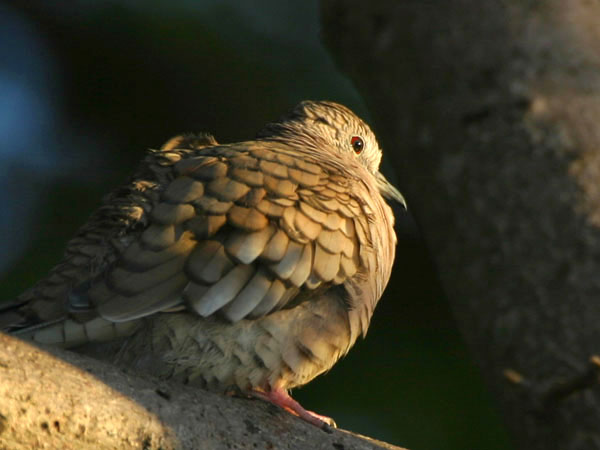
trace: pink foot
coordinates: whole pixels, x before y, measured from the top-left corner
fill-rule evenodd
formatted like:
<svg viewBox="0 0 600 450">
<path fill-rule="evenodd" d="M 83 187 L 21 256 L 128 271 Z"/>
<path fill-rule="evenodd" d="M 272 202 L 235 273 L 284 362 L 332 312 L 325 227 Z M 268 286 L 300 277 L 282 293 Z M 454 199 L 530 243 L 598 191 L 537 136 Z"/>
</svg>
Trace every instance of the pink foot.
<svg viewBox="0 0 600 450">
<path fill-rule="evenodd" d="M 287 390 L 280 388 L 275 388 L 268 391 L 264 391 L 256 388 L 250 392 L 255 396 L 278 406 L 299 417 L 309 423 L 319 428 L 327 430 L 330 427 L 336 428 L 336 424 L 333 419 L 305 409 L 288 394 Z"/>
</svg>

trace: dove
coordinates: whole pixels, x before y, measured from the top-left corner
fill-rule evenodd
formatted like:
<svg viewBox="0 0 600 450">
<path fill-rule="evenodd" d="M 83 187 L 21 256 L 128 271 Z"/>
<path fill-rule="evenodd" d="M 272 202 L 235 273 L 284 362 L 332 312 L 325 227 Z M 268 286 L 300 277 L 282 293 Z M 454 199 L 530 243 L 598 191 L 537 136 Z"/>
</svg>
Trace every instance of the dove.
<svg viewBox="0 0 600 450">
<path fill-rule="evenodd" d="M 333 420 L 302 408 L 288 393 L 330 369 L 367 332 L 373 312 L 389 280 L 395 256 L 394 214 L 385 199 L 406 205 L 403 196 L 379 171 L 382 153 L 373 131 L 347 107 L 328 101 L 303 101 L 280 119 L 265 126 L 253 140 L 221 145 L 208 133 L 175 136 L 157 150 L 149 150 L 131 178 L 104 198 L 101 205 L 68 243 L 63 259 L 46 277 L 0 310 L 0 329 L 38 343 L 55 345 L 106 358 L 165 379 L 173 379 L 224 392 L 233 389 L 271 402 L 317 426 L 335 425 Z"/>
</svg>

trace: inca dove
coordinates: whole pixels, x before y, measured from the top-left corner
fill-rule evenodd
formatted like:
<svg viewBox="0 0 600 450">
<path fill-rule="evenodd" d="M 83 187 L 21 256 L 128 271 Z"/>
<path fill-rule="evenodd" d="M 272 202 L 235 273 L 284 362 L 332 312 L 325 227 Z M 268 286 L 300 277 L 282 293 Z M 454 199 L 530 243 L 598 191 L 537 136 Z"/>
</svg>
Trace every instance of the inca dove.
<svg viewBox="0 0 600 450">
<path fill-rule="evenodd" d="M 68 244 L 65 257 L 48 276 L 0 313 L 0 327 L 38 342 L 84 348 L 98 353 L 99 343 L 119 340 L 119 361 L 164 377 L 179 377 L 221 390 L 234 386 L 277 404 L 319 426 L 328 418 L 306 411 L 289 396 L 287 390 L 304 384 L 332 367 L 367 330 L 372 313 L 389 279 L 395 253 L 394 217 L 381 195 L 405 203 L 399 192 L 379 173 L 381 152 L 372 130 L 347 108 L 335 103 L 305 101 L 275 123 L 268 124 L 253 141 L 219 146 L 211 135 L 183 136 L 171 139 L 159 151 L 150 151 L 130 181 L 114 191 Z"/>
</svg>

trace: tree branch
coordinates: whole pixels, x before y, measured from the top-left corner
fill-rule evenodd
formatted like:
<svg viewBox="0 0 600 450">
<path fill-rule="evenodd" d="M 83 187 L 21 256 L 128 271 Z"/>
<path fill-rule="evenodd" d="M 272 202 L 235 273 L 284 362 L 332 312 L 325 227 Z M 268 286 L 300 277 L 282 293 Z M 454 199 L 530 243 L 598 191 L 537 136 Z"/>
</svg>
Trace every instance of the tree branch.
<svg viewBox="0 0 600 450">
<path fill-rule="evenodd" d="M 106 363 L 73 353 L 57 349 L 41 349 L 7 335 L 0 334 L 0 448 L 21 449 L 41 448 L 106 449 L 250 449 L 263 448 L 312 449 L 390 449 L 403 450 L 398 447 L 341 430 L 334 430 L 328 433 L 304 422 L 288 413 L 262 401 L 227 397 L 173 382 L 166 382 L 123 371 Z"/>
</svg>

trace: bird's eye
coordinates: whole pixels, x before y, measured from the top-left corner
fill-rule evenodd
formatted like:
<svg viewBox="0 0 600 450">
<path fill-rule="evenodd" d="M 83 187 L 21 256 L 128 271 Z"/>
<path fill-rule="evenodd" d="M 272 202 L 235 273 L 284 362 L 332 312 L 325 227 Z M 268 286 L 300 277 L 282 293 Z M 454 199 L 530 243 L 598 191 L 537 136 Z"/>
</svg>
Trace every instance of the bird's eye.
<svg viewBox="0 0 600 450">
<path fill-rule="evenodd" d="M 358 136 L 353 136 L 351 139 L 351 144 L 356 154 L 360 154 L 362 151 L 364 147 L 364 142 L 362 138 Z"/>
</svg>

